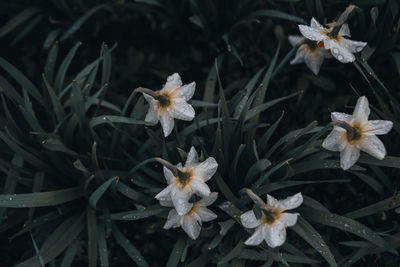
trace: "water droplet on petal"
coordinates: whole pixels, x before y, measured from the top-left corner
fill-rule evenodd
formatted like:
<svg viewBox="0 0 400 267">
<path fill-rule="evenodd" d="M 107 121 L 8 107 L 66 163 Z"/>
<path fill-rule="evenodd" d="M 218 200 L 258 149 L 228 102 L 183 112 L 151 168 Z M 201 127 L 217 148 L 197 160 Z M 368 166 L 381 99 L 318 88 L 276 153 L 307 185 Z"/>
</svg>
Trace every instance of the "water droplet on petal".
<svg viewBox="0 0 400 267">
<path fill-rule="evenodd" d="M 343 60 L 343 56 L 341 55 L 339 55 L 338 58 L 339 60 Z"/>
<path fill-rule="evenodd" d="M 333 53 L 336 54 L 339 52 L 338 49 L 334 48 L 336 49 L 333 49 Z"/>
</svg>

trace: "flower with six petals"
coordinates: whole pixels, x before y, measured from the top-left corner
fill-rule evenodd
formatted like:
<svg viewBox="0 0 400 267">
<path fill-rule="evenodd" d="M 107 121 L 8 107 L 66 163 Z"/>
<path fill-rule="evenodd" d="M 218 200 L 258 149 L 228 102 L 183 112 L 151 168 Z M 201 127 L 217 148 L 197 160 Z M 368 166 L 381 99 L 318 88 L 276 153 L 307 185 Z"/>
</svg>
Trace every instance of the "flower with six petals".
<svg viewBox="0 0 400 267">
<path fill-rule="evenodd" d="M 292 46 L 300 46 L 297 50 L 296 55 L 294 59 L 290 61 L 290 64 L 298 64 L 304 62 L 311 71 L 316 75 L 317 75 L 324 60 L 324 58 L 332 58 L 331 54 L 325 49 L 319 46 L 317 42 L 309 40 L 301 36 L 295 35 L 290 35 L 288 38 Z"/>
<path fill-rule="evenodd" d="M 174 127 L 174 119 L 178 119 L 186 121 L 192 121 L 195 115 L 193 107 L 186 102 L 191 99 L 195 91 L 195 82 L 183 86 L 181 79 L 178 73 L 175 73 L 168 77 L 166 83 L 162 89 L 158 91 L 153 91 L 149 89 L 140 87 L 135 90 L 137 92 L 142 92 L 146 100 L 149 104 L 149 110 L 144 120 L 151 125 L 155 125 L 160 121 L 165 137 L 167 137 L 172 131 Z"/>
<path fill-rule="evenodd" d="M 209 180 L 215 173 L 218 167 L 216 160 L 212 157 L 207 158 L 204 162 L 199 162 L 199 157 L 194 147 L 191 148 L 188 154 L 186 162 L 184 166 L 180 163 L 176 166 L 170 168 L 164 167 L 164 175 L 167 181 L 168 186 L 154 197 L 159 200 L 162 205 L 168 205 L 168 203 L 172 201 L 177 213 L 181 216 L 188 213 L 192 209 L 193 203 L 189 203 L 189 199 L 195 194 L 201 197 L 208 197 L 211 193 L 211 192 L 208 186 L 205 182 Z"/>
<path fill-rule="evenodd" d="M 380 160 L 384 158 L 386 154 L 386 150 L 384 145 L 376 135 L 382 135 L 388 133 L 394 124 L 390 121 L 384 120 L 368 120 L 368 118 L 370 111 L 368 100 L 365 96 L 361 96 L 358 100 L 352 115 L 336 112 L 331 112 L 332 123 L 334 127 L 331 133 L 327 136 L 322 145 L 327 150 L 340 152 L 340 162 L 342 169 L 346 170 L 353 166 L 359 158 L 361 150 Z"/>
<path fill-rule="evenodd" d="M 351 40 L 345 37 L 350 37 L 350 32 L 349 28 L 347 24 L 340 24 L 333 27 L 326 28 L 319 24 L 315 18 L 312 18 L 310 26 L 304 25 L 299 25 L 299 29 L 303 36 L 306 38 L 317 42 L 319 46 L 321 46 L 330 51 L 334 57 L 338 60 L 343 63 L 353 62 L 355 59 L 353 53 L 360 52 L 367 44 L 366 42 L 356 41 Z"/>
<path fill-rule="evenodd" d="M 286 228 L 296 225 L 298 213 L 287 213 L 286 210 L 294 209 L 298 207 L 302 204 L 303 200 L 302 194 L 298 193 L 283 200 L 278 200 L 267 194 L 267 205 L 263 200 L 250 190 L 248 188 L 246 192 L 261 209 L 261 218 L 257 219 L 253 210 L 248 211 L 242 214 L 240 218 L 243 226 L 247 228 L 256 228 L 253 234 L 245 241 L 245 245 L 253 246 L 258 245 L 264 241 L 272 248 L 280 246 L 285 242 L 286 236 Z"/>
<path fill-rule="evenodd" d="M 218 196 L 218 192 L 211 192 L 208 197 L 204 197 L 200 200 L 194 203 L 190 211 L 184 215 L 179 215 L 175 209 L 170 210 L 167 220 L 163 228 L 166 229 L 181 227 L 187 233 L 189 237 L 193 239 L 197 239 L 199 235 L 201 230 L 201 226 L 202 222 L 208 222 L 213 220 L 217 218 L 216 214 L 206 207 L 210 205 L 216 200 Z M 168 205 L 165 201 L 164 204 L 167 206 L 173 206 L 171 201 Z"/>
</svg>

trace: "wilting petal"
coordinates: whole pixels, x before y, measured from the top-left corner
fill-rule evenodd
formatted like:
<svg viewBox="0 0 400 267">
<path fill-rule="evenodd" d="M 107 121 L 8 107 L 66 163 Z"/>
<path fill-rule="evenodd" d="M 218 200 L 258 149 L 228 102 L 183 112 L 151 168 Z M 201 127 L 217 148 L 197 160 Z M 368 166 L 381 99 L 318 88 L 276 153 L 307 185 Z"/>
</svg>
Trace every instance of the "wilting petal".
<svg viewBox="0 0 400 267">
<path fill-rule="evenodd" d="M 294 46 L 299 45 L 305 41 L 305 38 L 303 36 L 297 35 L 289 35 L 288 38 L 289 41 L 292 46 Z"/>
<path fill-rule="evenodd" d="M 378 159 L 382 160 L 386 155 L 386 150 L 383 143 L 382 142 L 379 138 L 374 135 L 368 135 L 363 137 L 359 144 L 358 144 L 361 150 L 365 152 Z"/>
<path fill-rule="evenodd" d="M 279 218 L 279 219 L 285 226 L 290 227 L 295 225 L 297 221 L 298 213 L 293 214 L 291 213 L 282 213 Z"/>
<path fill-rule="evenodd" d="M 356 163 L 358 159 L 360 154 L 360 150 L 355 146 L 350 144 L 347 144 L 345 148 L 340 154 L 340 164 L 342 169 L 345 170 L 349 169 L 350 168 Z"/>
<path fill-rule="evenodd" d="M 352 119 L 352 115 L 351 115 L 344 113 L 337 112 L 333 112 L 332 111 L 331 116 L 332 121 L 343 121 L 347 123 L 351 123 Z"/>
<path fill-rule="evenodd" d="M 145 122 L 146 122 L 151 125 L 153 125 L 157 124 L 159 120 L 158 115 L 158 111 L 156 105 L 152 103 L 151 102 L 147 113 L 145 118 Z"/>
<path fill-rule="evenodd" d="M 195 212 L 197 213 L 201 220 L 201 221 L 206 222 L 212 221 L 213 220 L 217 218 L 217 215 L 215 213 L 208 209 L 204 207 L 198 207 Z"/>
<path fill-rule="evenodd" d="M 312 72 L 316 75 L 320 72 L 319 71 L 324 59 L 324 55 L 319 51 L 314 51 L 316 52 L 311 52 L 305 55 L 304 59 L 305 63 Z"/>
<path fill-rule="evenodd" d="M 174 209 L 173 209 L 169 212 L 167 220 L 163 228 L 166 229 L 175 228 L 180 226 L 180 217 Z"/>
<path fill-rule="evenodd" d="M 240 217 L 242 225 L 247 228 L 254 228 L 260 225 L 260 221 L 258 220 L 257 219 L 253 211 L 251 210 L 242 214 Z"/>
<path fill-rule="evenodd" d="M 203 181 L 199 179 L 195 178 L 194 177 L 192 182 L 191 180 L 191 186 L 194 192 L 200 196 L 202 197 L 206 197 L 210 195 L 211 193 L 211 192 L 207 184 Z"/>
<path fill-rule="evenodd" d="M 290 196 L 283 200 L 278 201 L 277 205 L 275 206 L 277 207 L 281 210 L 287 210 L 294 209 L 300 206 L 303 202 L 303 198 L 301 193 L 300 192 L 292 196 Z"/>
<path fill-rule="evenodd" d="M 173 174 L 168 168 L 164 166 L 163 169 L 164 175 L 166 179 L 168 184 L 170 184 L 173 180 L 175 178 Z"/>
<path fill-rule="evenodd" d="M 346 134 L 345 130 L 339 127 L 334 127 L 334 128 L 330 134 L 326 137 L 322 144 L 322 147 L 328 150 L 339 152 L 337 151 L 342 151 L 345 147 L 347 145 Z"/>
<path fill-rule="evenodd" d="M 268 194 L 267 195 L 267 204 L 271 206 L 275 206 L 277 205 L 279 201 L 275 198 L 272 196 Z"/>
<path fill-rule="evenodd" d="M 182 99 L 180 98 L 178 98 L 174 100 L 171 110 L 170 109 L 170 114 L 175 118 L 186 121 L 192 121 L 195 115 L 195 112 L 192 106 Z"/>
<path fill-rule="evenodd" d="M 363 127 L 363 133 L 366 135 L 381 135 L 386 134 L 391 130 L 393 126 L 393 122 L 385 120 L 369 120 Z"/>
<path fill-rule="evenodd" d="M 191 196 L 192 195 L 186 192 L 182 192 L 177 189 L 173 188 L 176 189 L 172 191 L 171 194 L 171 198 L 175 208 L 177 212 L 180 216 L 182 216 L 186 214 L 192 209 L 193 205 L 193 203 L 189 203 L 189 200 Z"/>
<path fill-rule="evenodd" d="M 167 82 L 166 83 L 161 91 L 166 92 L 171 92 L 175 90 L 176 89 L 180 88 L 182 85 L 182 83 L 180 75 L 177 73 L 175 73 L 173 74 L 167 78 Z"/>
<path fill-rule="evenodd" d="M 296 64 L 302 63 L 304 60 L 304 58 L 306 54 L 306 45 L 304 44 L 302 45 L 298 48 L 298 49 L 296 53 L 296 55 L 290 62 L 291 65 Z"/>
<path fill-rule="evenodd" d="M 160 123 L 161 123 L 165 138 L 166 137 L 172 132 L 172 131 L 174 127 L 174 122 L 173 117 L 169 116 L 169 115 L 165 113 L 160 116 Z"/>
<path fill-rule="evenodd" d="M 208 206 L 215 202 L 218 197 L 218 192 L 212 192 L 209 196 L 205 197 L 203 197 L 199 202 L 198 201 L 199 205 L 205 206 Z"/>
<path fill-rule="evenodd" d="M 171 191 L 174 186 L 175 185 L 171 184 L 169 185 L 156 195 L 155 198 L 158 200 L 170 200 L 171 198 Z"/>
<path fill-rule="evenodd" d="M 337 41 L 327 39 L 324 40 L 324 45 L 326 49 L 330 49 L 332 55 L 338 60 L 343 63 L 346 63 L 353 62 L 355 59 L 354 55 L 345 47 L 340 45 Z"/>
<path fill-rule="evenodd" d="M 185 166 L 190 165 L 194 163 L 198 163 L 199 159 L 198 154 L 195 148 L 192 146 L 188 154 L 187 155 L 187 159 L 185 165 Z"/>
<path fill-rule="evenodd" d="M 356 41 L 351 40 L 347 39 L 343 39 L 345 40 L 342 40 L 342 45 L 347 48 L 350 52 L 354 53 L 359 52 L 361 52 L 367 44 L 366 42 Z"/>
<path fill-rule="evenodd" d="M 353 112 L 353 122 L 355 122 L 362 125 L 366 123 L 367 123 L 370 112 L 369 104 L 368 99 L 364 96 L 360 96 L 356 104 L 355 108 Z"/>
<path fill-rule="evenodd" d="M 214 175 L 218 168 L 218 164 L 214 158 L 213 157 L 209 157 L 204 161 L 197 165 L 194 170 L 195 174 L 194 175 L 200 179 L 202 179 L 205 181 L 207 181 Z"/>
<path fill-rule="evenodd" d="M 339 34 L 339 35 L 344 36 L 351 37 L 350 31 L 349 27 L 347 23 L 345 23 L 345 25 L 344 23 L 340 29 Z"/>
<path fill-rule="evenodd" d="M 193 239 L 197 239 L 199 235 L 201 230 L 201 226 L 199 224 L 192 216 L 184 216 L 182 226 L 183 230 L 187 233 L 189 237 Z"/>
<path fill-rule="evenodd" d="M 177 90 L 176 91 L 179 95 L 181 97 L 186 101 L 190 100 L 194 94 L 195 90 L 196 84 L 197 83 L 193 82 L 192 83 L 185 85 L 181 87 Z"/>
<path fill-rule="evenodd" d="M 320 41 L 324 39 L 325 38 L 325 34 L 322 33 L 321 30 L 304 25 L 298 25 L 300 31 L 303 36 L 308 39 L 315 41 Z"/>
<path fill-rule="evenodd" d="M 270 247 L 272 248 L 280 246 L 285 242 L 286 238 L 286 232 L 285 225 L 281 223 L 278 221 L 271 226 L 266 228 L 264 232 L 264 236 L 265 240 Z"/>
<path fill-rule="evenodd" d="M 256 246 L 260 244 L 264 239 L 262 232 L 262 230 L 263 226 L 259 226 L 252 235 L 246 240 L 244 244 L 250 246 Z"/>
</svg>

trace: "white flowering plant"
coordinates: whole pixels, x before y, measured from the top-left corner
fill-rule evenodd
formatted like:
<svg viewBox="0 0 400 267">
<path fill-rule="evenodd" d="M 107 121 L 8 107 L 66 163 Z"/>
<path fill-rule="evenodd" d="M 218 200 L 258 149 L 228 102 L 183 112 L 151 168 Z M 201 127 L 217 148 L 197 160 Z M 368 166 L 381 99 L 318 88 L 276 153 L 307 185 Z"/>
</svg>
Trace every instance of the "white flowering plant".
<svg viewBox="0 0 400 267">
<path fill-rule="evenodd" d="M 400 161 L 400 96 L 397 88 L 400 75 L 400 4 L 395 1 L 353 1 L 357 5 L 348 5 L 342 1 L 218 1 L 214 0 L 132 1 L 18 1 L 0 2 L 0 37 L 2 53 L 0 57 L 0 206 L 1 266 L 169 266 L 398 266 L 400 249 L 398 220 L 400 211 L 399 177 Z"/>
</svg>

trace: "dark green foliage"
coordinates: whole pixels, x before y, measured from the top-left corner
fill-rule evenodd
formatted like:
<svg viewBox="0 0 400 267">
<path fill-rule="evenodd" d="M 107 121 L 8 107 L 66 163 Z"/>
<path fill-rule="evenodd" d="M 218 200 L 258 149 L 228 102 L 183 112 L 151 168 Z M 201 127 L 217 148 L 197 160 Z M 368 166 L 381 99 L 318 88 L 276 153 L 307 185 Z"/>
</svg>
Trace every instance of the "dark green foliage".
<svg viewBox="0 0 400 267">
<path fill-rule="evenodd" d="M 272 266 L 348 266 L 355 263 L 359 266 L 396 266 L 400 263 L 398 217 L 400 202 L 398 177 L 400 165 L 400 99 L 398 87 L 400 76 L 400 4 L 395 0 L 343 1 L 297 0 L 165 0 L 107 1 L 85 0 L 63 1 L 18 0 L 0 2 L 0 149 L 0 234 L 2 266 L 214 266 Z M 169 209 L 160 205 L 153 197 L 166 186 L 161 166 L 155 158 L 160 157 L 174 164 L 184 161 L 192 145 L 206 157 L 213 156 L 219 164 L 218 171 L 208 183 L 212 191 L 219 192 L 218 200 L 210 208 L 219 216 L 216 220 L 203 224 L 200 238 L 192 241 L 181 229 L 163 230 Z M 340 169 L 339 156 L 322 148 L 321 142 L 329 131 L 330 111 L 350 112 L 359 95 L 367 95 L 371 104 L 371 119 L 393 120 L 395 126 L 388 136 L 381 136 L 389 155 L 381 161 L 363 153 L 356 165 L 346 172 Z M 309 22 L 311 16 L 328 23 L 338 17 L 350 2 L 359 6 L 352 14 L 349 21 L 353 39 L 367 41 L 368 45 L 353 64 L 342 64 L 334 60 L 326 60 L 319 75 L 315 76 L 303 65 L 288 65 L 296 51 L 287 41 L 287 34 L 299 34 L 297 25 Z M 244 242 L 252 231 L 241 226 L 240 215 L 254 206 L 243 188 L 251 188 L 264 199 L 268 192 L 280 199 L 301 191 L 305 202 L 297 210 L 301 215 L 296 225 L 288 229 L 287 241 L 282 247 L 271 249 L 264 243 L 257 247 L 244 246 Z M 142 86 L 156 90 L 160 89 L 166 77 L 179 71 L 185 83 L 195 80 L 197 84 L 195 95 L 190 102 L 197 112 L 193 122 L 176 121 L 175 130 L 165 139 L 160 126 L 146 126 L 144 120 L 148 107 L 142 95 L 133 93 L 134 88 Z"/>
</svg>

